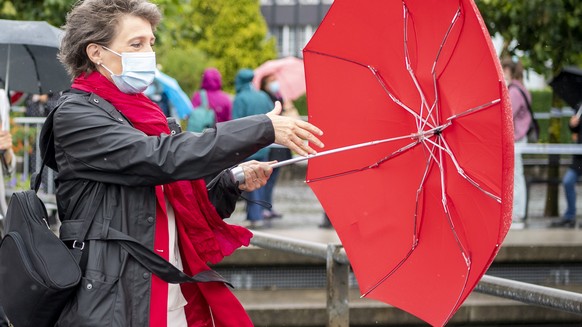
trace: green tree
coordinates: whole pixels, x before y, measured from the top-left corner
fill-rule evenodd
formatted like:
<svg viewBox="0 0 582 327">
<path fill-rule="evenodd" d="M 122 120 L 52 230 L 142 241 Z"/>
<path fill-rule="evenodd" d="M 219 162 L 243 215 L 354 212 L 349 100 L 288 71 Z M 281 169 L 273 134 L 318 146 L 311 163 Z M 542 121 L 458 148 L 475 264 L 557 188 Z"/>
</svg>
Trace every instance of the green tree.
<svg viewBox="0 0 582 327">
<path fill-rule="evenodd" d="M 477 4 L 491 35 L 499 34 L 506 40 L 502 54 L 512 55 L 521 50 L 524 54 L 523 58 L 526 66 L 545 76 L 550 77 L 566 65 L 582 64 L 582 6 L 580 0 L 478 0 Z"/>
<path fill-rule="evenodd" d="M 477 3 L 491 35 L 500 34 L 505 41 L 501 56 L 508 55 L 523 54 L 522 59 L 526 67 L 531 67 L 537 72 L 549 78 L 556 75 L 564 66 L 582 64 L 582 7 L 579 0 L 481 0 Z M 544 215 L 549 216 L 559 216 L 558 200 L 558 185 L 548 185 Z M 559 118 L 551 118 L 549 122 L 548 134 L 550 143 L 556 143 L 561 139 L 562 123 Z M 559 156 L 551 155 L 548 170 L 548 179 L 559 179 Z M 555 96 L 551 106 L 558 107 L 558 100 Z"/>
<path fill-rule="evenodd" d="M 0 0 L 0 18 L 4 19 L 19 20 L 39 20 L 46 21 L 52 25 L 59 27 L 63 25 L 65 21 L 66 13 L 71 7 L 76 0 L 29 0 L 25 1 L 21 0 Z"/>
<path fill-rule="evenodd" d="M 242 68 L 255 68 L 267 60 L 276 58 L 275 40 L 267 37 L 267 28 L 266 23 L 260 12 L 260 3 L 255 0 L 240 0 L 236 1 L 226 0 L 192 0 L 194 10 L 193 21 L 198 23 L 202 30 L 200 36 L 194 40 L 197 47 L 207 54 L 209 61 L 209 65 L 216 67 L 222 73 L 225 87 L 229 91 L 234 91 L 234 78 L 238 70 Z"/>
<path fill-rule="evenodd" d="M 267 26 L 260 12 L 260 3 L 255 0 L 153 0 L 165 15 L 156 32 L 157 39 L 156 48 L 158 60 L 164 72 L 176 78 L 187 93 L 191 94 L 198 86 L 203 69 L 208 66 L 213 66 L 221 70 L 226 90 L 234 91 L 234 77 L 238 69 L 246 67 L 254 68 L 265 61 L 276 57 L 275 40 L 267 37 Z M 77 0 L 0 0 L 0 18 L 20 20 L 45 20 L 55 26 L 63 26 L 66 14 Z"/>
</svg>

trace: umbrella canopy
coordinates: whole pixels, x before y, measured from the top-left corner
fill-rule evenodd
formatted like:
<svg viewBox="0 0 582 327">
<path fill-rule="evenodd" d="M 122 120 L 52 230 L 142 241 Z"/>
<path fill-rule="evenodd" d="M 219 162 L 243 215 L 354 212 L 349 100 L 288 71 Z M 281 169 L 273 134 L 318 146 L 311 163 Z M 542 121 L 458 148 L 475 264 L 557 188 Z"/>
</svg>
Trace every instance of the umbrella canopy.
<svg viewBox="0 0 582 327">
<path fill-rule="evenodd" d="M 57 55 L 63 31 L 43 21 L 24 21 L 0 20 L 0 69 L 0 79 L 4 80 L 4 84 L 7 89 L 39 94 L 62 91 L 70 87 L 70 80 L 64 67 L 57 59 Z"/>
<path fill-rule="evenodd" d="M 280 92 L 283 99 L 294 100 L 305 94 L 306 90 L 305 81 L 305 76 L 303 60 L 293 57 L 287 57 L 279 59 L 271 60 L 267 61 L 255 69 L 254 72 L 253 85 L 258 89 L 260 89 L 260 81 L 265 76 L 273 74 L 279 82 L 280 86 Z"/>
<path fill-rule="evenodd" d="M 576 110 L 582 105 L 582 69 L 575 67 L 567 67 L 562 69 L 560 73 L 549 83 L 556 94 L 566 102 L 570 106 Z"/>
<path fill-rule="evenodd" d="M 156 69 L 155 79 L 163 88 L 163 92 L 165 92 L 170 102 L 175 109 L 177 114 L 180 119 L 183 119 L 190 114 L 190 111 L 194 109 L 190 100 L 186 94 L 182 89 L 176 79 Z"/>
<path fill-rule="evenodd" d="M 474 3 L 469 0 L 374 0 L 364 1 L 336 0 L 313 37 L 304 50 L 309 120 L 325 132 L 321 139 L 330 149 L 373 141 L 375 145 L 313 158 L 308 163 L 307 181 L 322 204 L 344 245 L 363 296 L 383 301 L 405 310 L 434 325 L 443 325 L 451 318 L 479 281 L 495 257 L 511 223 L 513 176 L 513 140 L 512 115 L 500 65 L 486 28 Z"/>
</svg>

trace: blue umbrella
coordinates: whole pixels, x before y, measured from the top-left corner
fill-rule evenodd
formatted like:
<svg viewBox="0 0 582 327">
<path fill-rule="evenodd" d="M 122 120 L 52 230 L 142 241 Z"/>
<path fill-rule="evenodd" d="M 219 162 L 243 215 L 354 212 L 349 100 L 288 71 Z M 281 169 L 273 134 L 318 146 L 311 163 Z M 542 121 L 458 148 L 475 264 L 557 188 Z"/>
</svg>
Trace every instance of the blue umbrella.
<svg viewBox="0 0 582 327">
<path fill-rule="evenodd" d="M 183 119 L 190 114 L 190 112 L 193 108 L 191 101 L 175 79 L 157 70 L 156 72 L 155 79 L 163 88 L 163 92 L 165 92 L 171 104 L 175 109 L 177 114 L 180 119 Z"/>
</svg>

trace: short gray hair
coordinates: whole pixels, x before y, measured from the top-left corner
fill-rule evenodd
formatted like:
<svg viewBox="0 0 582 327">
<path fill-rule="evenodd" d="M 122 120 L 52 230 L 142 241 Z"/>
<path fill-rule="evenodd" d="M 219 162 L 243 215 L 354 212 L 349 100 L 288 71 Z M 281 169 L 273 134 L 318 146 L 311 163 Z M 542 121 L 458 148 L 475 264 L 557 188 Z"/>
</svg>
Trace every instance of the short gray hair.
<svg viewBox="0 0 582 327">
<path fill-rule="evenodd" d="M 86 52 L 86 47 L 91 43 L 107 45 L 114 39 L 119 23 L 120 18 L 126 15 L 130 15 L 142 18 L 148 21 L 154 30 L 161 19 L 161 13 L 157 6 L 147 0 L 79 0 L 66 16 L 65 34 L 62 40 L 58 58 L 65 66 L 69 74 L 73 79 L 82 74 L 96 70 L 95 64 L 90 61 Z"/>
</svg>

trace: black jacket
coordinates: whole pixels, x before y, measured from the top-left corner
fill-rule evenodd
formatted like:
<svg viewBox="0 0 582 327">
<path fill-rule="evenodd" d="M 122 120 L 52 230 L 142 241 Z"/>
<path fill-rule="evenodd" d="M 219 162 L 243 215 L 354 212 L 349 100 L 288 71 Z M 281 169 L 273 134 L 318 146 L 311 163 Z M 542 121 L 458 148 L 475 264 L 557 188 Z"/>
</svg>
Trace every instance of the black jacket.
<svg viewBox="0 0 582 327">
<path fill-rule="evenodd" d="M 148 136 L 133 127 L 122 114 L 109 103 L 95 94 L 67 92 L 62 97 L 54 117 L 52 126 L 45 125 L 43 134 L 48 135 L 53 127 L 55 157 L 58 170 L 57 179 L 57 201 L 59 217 L 62 221 L 61 239 L 69 241 L 74 239 L 78 222 L 86 216 L 90 206 L 98 206 L 91 233 L 105 233 L 107 226 L 132 236 L 153 250 L 156 209 L 155 186 L 175 181 L 197 179 L 212 175 L 240 162 L 253 153 L 274 141 L 274 130 L 270 121 L 264 114 L 218 124 L 216 128 L 200 134 L 185 132 L 176 135 Z M 62 313 L 58 326 L 148 326 L 151 277 L 148 271 L 124 251 L 114 242 L 91 240 L 88 244 L 88 254 L 84 277 L 75 297 Z M 105 192 L 102 200 L 95 204 L 96 195 L 102 188 Z"/>
</svg>

